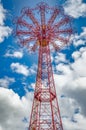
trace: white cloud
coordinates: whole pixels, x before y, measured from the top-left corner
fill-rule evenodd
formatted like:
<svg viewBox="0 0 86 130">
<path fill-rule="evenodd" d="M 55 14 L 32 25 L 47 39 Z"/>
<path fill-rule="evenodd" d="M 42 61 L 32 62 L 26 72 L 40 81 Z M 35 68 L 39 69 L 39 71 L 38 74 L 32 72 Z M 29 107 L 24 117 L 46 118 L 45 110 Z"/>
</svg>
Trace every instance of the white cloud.
<svg viewBox="0 0 86 130">
<path fill-rule="evenodd" d="M 81 34 L 81 37 L 86 39 L 86 27 L 82 27 L 83 31 Z"/>
<path fill-rule="evenodd" d="M 63 62 L 67 62 L 65 55 L 66 54 L 59 53 L 55 56 L 54 60 L 56 63 Z"/>
<path fill-rule="evenodd" d="M 7 87 L 8 88 L 10 84 L 14 83 L 16 81 L 14 80 L 16 79 L 12 78 L 5 76 L 5 77 L 0 79 L 0 87 L 4 87 L 5 89 Z"/>
<path fill-rule="evenodd" d="M 54 76 L 55 78 L 56 87 L 57 85 L 59 88 L 57 92 L 60 96 L 63 92 L 64 93 L 69 96 L 69 97 L 74 98 L 81 108 L 82 112 L 83 110 L 85 115 L 86 115 L 86 112 L 84 110 L 86 106 L 85 96 L 86 94 L 86 69 L 85 70 L 86 66 L 86 49 L 82 47 L 78 52 L 76 54 L 75 52 L 72 54 L 74 57 L 74 63 L 71 63 L 66 65 L 62 63 L 61 63 L 56 67 L 57 71 L 60 71 L 61 73 L 60 75 L 56 75 Z M 79 55 L 77 56 L 75 55 L 78 53 Z"/>
<path fill-rule="evenodd" d="M 5 15 L 6 11 L 0 3 L 0 25 L 4 25 Z"/>
<path fill-rule="evenodd" d="M 76 47 L 80 45 L 85 45 L 86 43 L 86 27 L 82 27 L 82 31 L 79 36 L 77 33 L 73 38 L 72 36 L 74 46 Z"/>
<path fill-rule="evenodd" d="M 11 32 L 11 29 L 9 27 L 5 26 L 0 26 L 0 42 L 3 42 L 5 37 L 8 37 Z"/>
<path fill-rule="evenodd" d="M 81 54 L 79 51 L 75 51 L 72 55 L 73 59 L 75 59 L 75 60 L 79 58 Z"/>
<path fill-rule="evenodd" d="M 0 88 L 0 130 L 25 130 L 28 126 L 29 125 L 28 122 L 29 122 L 28 119 L 30 116 L 31 107 L 30 107 L 32 104 L 32 99 L 33 95 L 34 94 L 30 93 L 24 96 L 20 99 L 20 97 L 15 93 L 11 90 L 4 88 Z"/>
<path fill-rule="evenodd" d="M 84 117 L 80 114 L 75 114 L 73 118 L 74 119 L 67 118 L 63 118 L 64 126 L 64 130 L 85 130 L 86 128 L 86 118 Z M 72 122 L 72 120 L 73 120 L 73 121 Z"/>
<path fill-rule="evenodd" d="M 15 72 L 23 75 L 26 76 L 35 74 L 37 69 L 37 67 L 34 63 L 29 69 L 28 66 L 24 65 L 21 64 L 17 62 L 18 63 L 12 63 L 10 67 L 11 67 L 11 69 Z"/>
<path fill-rule="evenodd" d="M 23 52 L 21 51 L 12 51 L 12 53 L 9 49 L 6 54 L 3 56 L 7 57 L 11 57 L 14 58 L 12 57 L 17 58 L 22 58 L 23 56 Z"/>
<path fill-rule="evenodd" d="M 11 69 L 15 72 L 21 74 L 25 76 L 28 76 L 29 75 L 29 71 L 28 67 L 19 63 L 12 63 L 11 65 Z"/>
<path fill-rule="evenodd" d="M 74 71 L 70 70 L 70 74 L 69 72 L 69 68 L 64 65 L 62 67 L 63 73 L 60 75 L 56 75 L 54 74 L 55 83 L 57 92 L 58 100 L 59 105 L 62 118 L 63 126 L 64 130 L 82 130 L 80 129 L 85 130 L 86 128 L 86 114 L 85 116 L 86 112 L 86 103 L 85 99 L 86 93 L 86 87 L 85 80 L 86 82 L 86 77 L 78 78 L 75 76 L 77 78 L 74 78 Z M 76 112 L 75 114 L 76 110 L 78 110 L 77 114 Z M 67 69 L 67 68 L 68 68 L 68 72 Z M 66 69 L 64 68 L 66 67 Z M 62 94 L 62 98 L 61 96 Z"/>
<path fill-rule="evenodd" d="M 80 51 L 77 51 L 72 54 L 73 58 L 74 56 L 75 61 L 71 66 L 73 69 L 76 74 L 77 72 L 77 75 L 84 77 L 86 76 L 86 68 L 85 70 L 86 64 L 86 50 L 85 46 L 83 52 L 82 50 L 83 48 L 80 49 Z M 78 54 L 80 55 L 76 56 L 78 52 Z M 77 57 L 77 58 L 76 59 L 76 57 Z"/>
<path fill-rule="evenodd" d="M 12 30 L 11 29 L 10 27 L 4 25 L 4 21 L 6 17 L 6 11 L 3 7 L 1 3 L 0 6 L 0 43 L 4 41 L 4 38 L 9 36 L 10 35 Z"/>
<path fill-rule="evenodd" d="M 64 6 L 65 12 L 75 18 L 77 18 L 81 16 L 84 17 L 86 16 L 86 3 L 82 3 L 84 2 L 81 0 L 67 0 Z"/>
<path fill-rule="evenodd" d="M 31 75 L 32 74 L 36 74 L 37 72 L 37 66 L 38 65 L 34 64 L 29 68 L 29 74 Z"/>
</svg>

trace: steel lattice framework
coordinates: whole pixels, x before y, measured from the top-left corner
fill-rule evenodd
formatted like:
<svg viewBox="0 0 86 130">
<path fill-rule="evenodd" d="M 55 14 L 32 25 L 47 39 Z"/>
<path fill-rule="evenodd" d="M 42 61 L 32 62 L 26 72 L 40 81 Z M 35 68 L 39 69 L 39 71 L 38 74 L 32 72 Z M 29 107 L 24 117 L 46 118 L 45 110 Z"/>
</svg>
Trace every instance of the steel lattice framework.
<svg viewBox="0 0 86 130">
<path fill-rule="evenodd" d="M 45 3 L 41 2 L 43 3 L 38 4 L 35 8 L 23 8 L 23 10 L 21 12 L 21 16 L 19 17 L 15 20 L 17 25 L 15 33 L 18 38 L 21 45 L 26 46 L 29 50 L 34 51 L 38 49 L 39 56 L 38 61 L 38 67 L 36 80 L 34 96 L 30 121 L 29 130 L 63 130 L 62 122 L 61 119 L 60 112 L 57 99 L 56 93 L 54 80 L 52 68 L 50 52 L 50 49 L 54 48 L 54 49 L 58 51 L 59 50 L 63 47 L 68 44 L 70 36 L 72 33 L 71 20 L 68 16 L 64 14 L 64 12 L 61 8 L 57 7 L 50 7 Z"/>
</svg>

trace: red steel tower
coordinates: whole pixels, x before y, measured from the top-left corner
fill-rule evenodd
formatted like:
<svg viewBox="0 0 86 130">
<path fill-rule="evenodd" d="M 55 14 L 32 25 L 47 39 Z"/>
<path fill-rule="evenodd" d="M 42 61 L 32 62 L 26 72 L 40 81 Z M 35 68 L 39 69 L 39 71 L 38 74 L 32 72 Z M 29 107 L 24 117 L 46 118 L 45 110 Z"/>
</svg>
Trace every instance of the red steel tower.
<svg viewBox="0 0 86 130">
<path fill-rule="evenodd" d="M 57 51 L 61 49 L 63 47 L 68 44 L 71 33 L 72 35 L 72 30 L 70 22 L 71 20 L 64 12 L 62 8 L 63 7 L 50 7 L 45 3 L 41 2 L 43 3 L 38 4 L 35 8 L 23 8 L 23 10 L 21 12 L 21 16 L 16 19 L 16 24 L 17 24 L 16 28 L 16 32 L 15 32 L 18 37 L 19 41 L 21 44 L 21 45 L 25 46 L 30 50 L 34 51 L 38 49 L 38 57 L 39 55 L 38 62 L 38 67 L 36 81 L 35 85 L 34 98 L 33 102 L 31 115 L 29 129 L 27 130 L 63 130 L 62 121 L 61 119 L 59 107 L 56 94 L 54 79 L 53 74 L 51 62 L 50 50 L 54 49 L 53 48 Z"/>
</svg>

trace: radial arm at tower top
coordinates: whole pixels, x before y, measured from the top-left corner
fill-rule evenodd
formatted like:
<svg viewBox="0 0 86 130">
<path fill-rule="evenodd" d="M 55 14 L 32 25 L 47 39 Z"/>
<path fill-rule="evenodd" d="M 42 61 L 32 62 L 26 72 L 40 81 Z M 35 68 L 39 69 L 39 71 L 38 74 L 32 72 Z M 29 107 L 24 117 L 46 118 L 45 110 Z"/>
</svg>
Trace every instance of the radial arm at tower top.
<svg viewBox="0 0 86 130">
<path fill-rule="evenodd" d="M 54 10 L 51 17 L 48 22 L 48 25 L 51 26 L 52 26 L 53 23 L 59 12 L 59 10 L 57 8 L 55 9 Z"/>
</svg>

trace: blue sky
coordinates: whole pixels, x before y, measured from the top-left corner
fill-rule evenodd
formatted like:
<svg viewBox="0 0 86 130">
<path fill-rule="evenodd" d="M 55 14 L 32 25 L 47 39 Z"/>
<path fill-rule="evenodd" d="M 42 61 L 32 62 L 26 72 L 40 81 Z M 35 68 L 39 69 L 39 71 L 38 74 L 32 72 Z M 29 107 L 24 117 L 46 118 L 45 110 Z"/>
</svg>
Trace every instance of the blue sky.
<svg viewBox="0 0 86 130">
<path fill-rule="evenodd" d="M 24 48 L 20 48 L 18 44 L 16 42 L 16 38 L 12 36 L 12 31 L 14 28 L 12 21 L 13 20 L 15 16 L 19 16 L 22 8 L 27 6 L 31 7 L 35 7 L 38 2 L 42 1 L 38 0 L 35 3 L 31 0 L 22 1 L 20 0 L 1 0 L 0 3 L 0 130 L 27 130 L 29 121 L 32 101 L 33 97 L 34 87 L 36 75 L 38 57 L 37 52 L 33 53 L 34 54 L 28 53 L 28 50 Z M 72 44 L 68 47 L 65 48 L 65 49 L 58 52 L 54 52 L 51 57 L 52 61 L 54 77 L 57 93 L 63 123 L 64 129 L 65 130 L 86 130 L 86 110 L 85 112 L 86 106 L 86 62 L 86 0 L 63 0 L 63 3 L 59 0 L 58 4 L 63 6 L 64 9 L 66 14 L 69 15 L 74 18 L 73 23 L 74 29 L 76 30 L 75 34 L 71 36 L 72 42 Z M 57 0 L 43 0 L 49 4 L 49 6 L 53 6 L 57 5 Z"/>
</svg>

